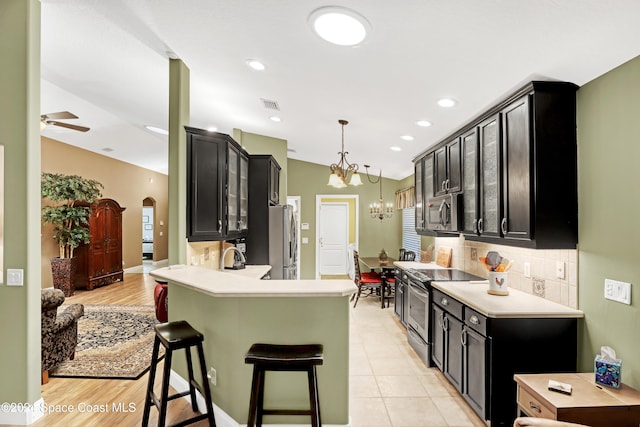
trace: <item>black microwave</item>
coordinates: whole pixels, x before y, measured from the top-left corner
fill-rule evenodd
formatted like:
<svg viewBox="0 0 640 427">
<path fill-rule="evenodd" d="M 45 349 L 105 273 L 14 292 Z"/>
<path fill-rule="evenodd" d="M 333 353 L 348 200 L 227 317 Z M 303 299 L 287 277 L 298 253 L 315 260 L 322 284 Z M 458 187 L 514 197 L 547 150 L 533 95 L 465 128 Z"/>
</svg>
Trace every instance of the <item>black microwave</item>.
<svg viewBox="0 0 640 427">
<path fill-rule="evenodd" d="M 426 203 L 427 229 L 435 231 L 460 231 L 462 224 L 462 193 L 448 194 L 431 198 Z"/>
</svg>

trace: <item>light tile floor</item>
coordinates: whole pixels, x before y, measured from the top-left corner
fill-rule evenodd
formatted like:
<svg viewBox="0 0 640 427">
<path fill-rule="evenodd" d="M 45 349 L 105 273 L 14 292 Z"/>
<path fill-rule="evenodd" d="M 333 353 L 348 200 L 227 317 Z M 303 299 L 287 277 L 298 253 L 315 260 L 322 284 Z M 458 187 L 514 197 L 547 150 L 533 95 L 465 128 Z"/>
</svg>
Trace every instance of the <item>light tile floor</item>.
<svg viewBox="0 0 640 427">
<path fill-rule="evenodd" d="M 408 344 L 404 328 L 394 313 L 392 300 L 389 308 L 381 309 L 379 299 L 372 296 L 364 298 L 361 297 L 355 310 L 351 303 L 350 376 L 350 410 L 352 427 L 442 427 L 451 426 L 458 427 L 479 426 L 486 427 L 486 423 L 476 415 L 438 369 L 426 367 Z"/>
</svg>

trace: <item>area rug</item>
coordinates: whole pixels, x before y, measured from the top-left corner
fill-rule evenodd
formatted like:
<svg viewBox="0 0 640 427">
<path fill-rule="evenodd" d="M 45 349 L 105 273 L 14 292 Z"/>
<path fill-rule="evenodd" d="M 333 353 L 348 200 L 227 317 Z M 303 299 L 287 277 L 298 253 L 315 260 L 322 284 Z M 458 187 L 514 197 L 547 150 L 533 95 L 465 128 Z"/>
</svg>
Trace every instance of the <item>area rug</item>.
<svg viewBox="0 0 640 427">
<path fill-rule="evenodd" d="M 74 360 L 69 360 L 50 371 L 50 377 L 100 378 L 105 379 L 129 379 L 134 380 L 140 378 L 150 367 L 154 337 L 155 311 L 153 306 L 95 305 L 88 305 L 84 304 L 85 315 L 78 320 L 78 342 Z"/>
</svg>

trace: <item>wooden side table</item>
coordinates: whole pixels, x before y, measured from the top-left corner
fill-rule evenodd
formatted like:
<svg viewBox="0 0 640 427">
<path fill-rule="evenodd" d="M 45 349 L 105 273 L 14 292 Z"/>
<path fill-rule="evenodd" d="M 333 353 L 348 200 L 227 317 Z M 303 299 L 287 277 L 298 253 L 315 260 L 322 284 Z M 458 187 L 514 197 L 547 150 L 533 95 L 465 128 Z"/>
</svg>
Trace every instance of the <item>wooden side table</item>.
<svg viewBox="0 0 640 427">
<path fill-rule="evenodd" d="M 517 399 L 519 415 L 557 420 L 589 425 L 595 427 L 608 427 L 612 426 L 623 427 L 637 427 L 640 423 L 640 391 L 623 384 L 619 390 L 598 385 L 594 381 L 594 373 L 559 373 L 557 374 L 516 374 L 514 378 L 517 384 Z M 572 388 L 572 395 L 567 395 L 548 390 L 548 383 L 550 379 L 570 384 Z"/>
</svg>

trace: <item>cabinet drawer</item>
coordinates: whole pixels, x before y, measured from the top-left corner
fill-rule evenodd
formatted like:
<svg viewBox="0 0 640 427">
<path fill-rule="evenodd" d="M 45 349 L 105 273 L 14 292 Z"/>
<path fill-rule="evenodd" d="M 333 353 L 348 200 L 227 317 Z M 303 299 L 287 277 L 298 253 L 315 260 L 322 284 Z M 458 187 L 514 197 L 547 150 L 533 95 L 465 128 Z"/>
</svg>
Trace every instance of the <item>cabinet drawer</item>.
<svg viewBox="0 0 640 427">
<path fill-rule="evenodd" d="M 538 398 L 534 396 L 527 390 L 521 387 L 518 387 L 518 405 L 522 411 L 526 413 L 529 416 L 539 418 L 551 419 L 556 420 L 556 415 L 555 410 L 544 405 Z"/>
<path fill-rule="evenodd" d="M 436 289 L 433 289 L 433 301 L 442 308 L 446 311 L 459 319 L 463 319 L 462 315 L 463 313 L 463 304 L 458 301 L 452 297 Z"/>
<path fill-rule="evenodd" d="M 465 324 L 477 332 L 485 336 L 487 335 L 487 317 L 470 308 L 466 306 L 464 308 L 464 320 Z"/>
</svg>

